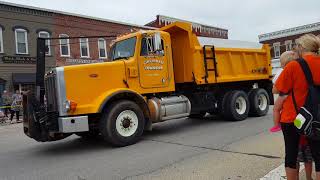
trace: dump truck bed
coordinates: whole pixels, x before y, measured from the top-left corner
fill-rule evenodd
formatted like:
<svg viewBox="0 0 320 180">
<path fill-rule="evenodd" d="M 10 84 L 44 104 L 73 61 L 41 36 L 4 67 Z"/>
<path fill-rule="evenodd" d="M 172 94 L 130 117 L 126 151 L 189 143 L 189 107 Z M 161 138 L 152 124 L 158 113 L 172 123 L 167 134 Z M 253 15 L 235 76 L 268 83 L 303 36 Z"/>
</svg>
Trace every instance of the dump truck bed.
<svg viewBox="0 0 320 180">
<path fill-rule="evenodd" d="M 210 38 L 202 37 L 197 37 L 192 31 L 191 24 L 187 23 L 177 22 L 160 29 L 170 33 L 172 44 L 173 59 L 175 78 L 176 83 L 196 82 L 198 84 L 209 84 L 241 81 L 262 80 L 270 80 L 272 72 L 270 50 L 268 46 L 257 43 Z"/>
</svg>

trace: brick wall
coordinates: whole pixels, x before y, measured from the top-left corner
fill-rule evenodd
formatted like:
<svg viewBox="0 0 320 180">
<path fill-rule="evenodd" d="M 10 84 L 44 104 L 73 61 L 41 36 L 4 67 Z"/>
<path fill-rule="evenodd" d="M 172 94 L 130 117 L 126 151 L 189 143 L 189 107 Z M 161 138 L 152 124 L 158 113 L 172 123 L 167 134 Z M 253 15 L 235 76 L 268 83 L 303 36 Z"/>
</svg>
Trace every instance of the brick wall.
<svg viewBox="0 0 320 180">
<path fill-rule="evenodd" d="M 280 42 L 280 54 L 286 51 L 286 49 L 285 42 L 289 40 L 292 40 L 292 43 L 295 43 L 295 40 L 302 36 L 303 35 L 305 34 L 299 34 L 297 35 L 284 37 L 270 40 L 264 41 L 260 41 L 260 43 L 269 44 L 271 48 L 271 56 L 274 57 L 275 57 L 274 55 L 273 44 L 279 42 Z M 319 35 L 320 33 L 320 31 L 316 31 L 312 32 L 309 32 L 315 35 Z"/>
<path fill-rule="evenodd" d="M 121 34 L 128 33 L 132 32 L 133 30 L 142 29 L 139 27 L 137 27 L 126 25 L 100 21 L 79 17 L 71 16 L 60 14 L 56 14 L 54 18 L 55 23 L 54 32 L 53 30 L 54 37 L 59 37 L 59 34 L 66 34 L 70 37 L 89 36 L 109 36 L 113 35 L 117 36 Z M 55 47 L 55 56 L 57 60 L 57 65 L 60 66 L 67 65 L 65 60 L 69 58 L 72 59 L 79 59 L 98 60 L 99 58 L 98 41 L 97 37 L 93 39 L 89 39 L 89 44 L 90 58 L 81 58 L 80 53 L 80 46 L 79 39 L 70 39 L 70 57 L 66 58 L 60 56 L 60 49 L 59 42 L 60 41 L 56 40 L 52 43 L 57 45 Z M 109 49 L 109 45 L 114 38 L 105 38 L 107 46 L 107 52 Z"/>
</svg>

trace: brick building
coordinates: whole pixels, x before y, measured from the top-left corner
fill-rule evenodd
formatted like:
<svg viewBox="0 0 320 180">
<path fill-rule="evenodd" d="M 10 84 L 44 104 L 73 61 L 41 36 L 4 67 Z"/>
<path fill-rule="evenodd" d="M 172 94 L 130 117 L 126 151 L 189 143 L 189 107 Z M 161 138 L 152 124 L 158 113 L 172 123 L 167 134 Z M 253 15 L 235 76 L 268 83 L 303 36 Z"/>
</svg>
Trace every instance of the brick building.
<svg viewBox="0 0 320 180">
<path fill-rule="evenodd" d="M 63 13 L 58 14 L 56 13 L 54 17 L 55 25 L 53 31 L 53 37 L 65 37 L 98 36 L 116 36 L 122 34 L 132 32 L 141 29 L 152 29 L 151 27 L 141 26 L 118 22 L 102 19 L 91 17 L 75 15 L 67 13 L 61 14 Z M 65 40 L 53 40 L 55 45 L 56 46 L 51 46 L 55 49 L 55 53 L 56 61 L 58 66 L 70 65 L 80 63 L 86 63 L 104 61 L 107 59 L 107 53 L 109 49 L 109 45 L 114 38 L 106 38 L 102 37 L 100 38 L 91 38 L 89 39 L 85 38 Z M 65 43 L 66 44 L 65 48 L 60 45 Z M 62 51 L 63 47 L 67 52 Z"/>
<path fill-rule="evenodd" d="M 37 37 L 49 38 L 66 37 L 81 37 L 75 38 L 55 40 L 47 40 L 46 43 L 47 50 L 46 55 L 46 69 L 48 70 L 54 67 L 77 64 L 92 63 L 106 61 L 110 42 L 114 39 L 104 37 L 87 39 L 86 36 L 116 36 L 141 29 L 155 29 L 169 24 L 176 21 L 186 21 L 170 17 L 158 15 L 155 21 L 151 22 L 144 26 L 126 23 L 105 19 L 64 12 L 23 5 L 5 2 L 0 1 L 0 94 L 5 89 L 11 91 L 18 90 L 23 91 L 33 89 L 35 84 L 37 41 Z M 198 36 L 228 39 L 228 30 L 192 22 L 193 30 Z"/>
<path fill-rule="evenodd" d="M 0 1 L 0 93 L 5 89 L 12 91 L 18 89 L 22 91 L 34 88 L 35 80 L 35 69 L 37 45 L 37 37 L 43 37 L 47 38 L 64 37 L 101 36 L 108 36 L 112 35 L 116 36 L 121 34 L 126 33 L 139 29 L 153 29 L 150 27 L 142 26 L 98 18 L 45 9 Z M 107 53 L 111 39 L 105 38 L 88 39 L 84 38 L 77 39 L 49 40 L 46 41 L 47 48 L 46 57 L 46 68 L 47 70 L 53 67 L 75 64 L 90 63 L 104 61 L 107 59 Z"/>
<path fill-rule="evenodd" d="M 310 33 L 317 35 L 319 35 L 320 33 L 320 22 L 316 23 L 300 26 L 287 29 L 273 32 L 259 35 L 259 39 L 260 43 L 269 44 L 271 48 L 271 54 L 274 59 L 276 59 L 280 57 L 281 53 L 282 53 L 288 50 L 291 50 L 296 39 L 300 37 L 305 34 Z"/>
<path fill-rule="evenodd" d="M 188 21 L 175 18 L 161 15 L 157 15 L 155 20 L 145 25 L 146 26 L 154 27 L 156 28 L 160 28 L 167 25 L 177 21 L 187 22 L 192 23 L 193 30 L 196 35 L 197 33 L 197 36 L 208 37 L 217 38 L 228 39 L 228 30 L 226 29 L 215 27 L 198 23 L 194 22 L 190 22 Z"/>
</svg>

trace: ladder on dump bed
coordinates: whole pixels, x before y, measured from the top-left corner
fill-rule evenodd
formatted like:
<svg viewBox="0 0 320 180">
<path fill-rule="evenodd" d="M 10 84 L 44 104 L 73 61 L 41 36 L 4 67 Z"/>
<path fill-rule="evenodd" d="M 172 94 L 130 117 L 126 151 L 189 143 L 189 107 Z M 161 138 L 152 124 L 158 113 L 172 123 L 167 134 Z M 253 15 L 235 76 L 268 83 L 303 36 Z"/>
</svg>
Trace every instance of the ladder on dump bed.
<svg viewBox="0 0 320 180">
<path fill-rule="evenodd" d="M 218 77 L 217 69 L 217 65 L 215 53 L 215 47 L 211 45 L 204 45 L 203 48 L 204 63 L 205 71 L 205 76 L 204 78 L 206 83 L 208 83 L 208 79 L 207 81 L 208 76 L 208 72 L 210 71 L 214 71 L 215 75 L 215 77 Z M 213 64 L 214 68 L 212 69 L 208 69 L 208 65 L 207 60 L 213 60 Z M 210 47 L 212 54 L 212 56 L 211 57 L 207 56 L 206 52 L 206 48 L 209 47 Z"/>
</svg>

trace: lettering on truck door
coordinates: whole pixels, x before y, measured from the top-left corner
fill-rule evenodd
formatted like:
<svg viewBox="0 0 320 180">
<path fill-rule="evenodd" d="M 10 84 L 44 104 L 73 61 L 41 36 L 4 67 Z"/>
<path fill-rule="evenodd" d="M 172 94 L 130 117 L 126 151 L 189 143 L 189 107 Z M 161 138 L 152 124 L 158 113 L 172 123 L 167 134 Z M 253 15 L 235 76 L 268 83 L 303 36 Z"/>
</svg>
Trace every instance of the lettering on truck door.
<svg viewBox="0 0 320 180">
<path fill-rule="evenodd" d="M 141 50 L 139 60 L 139 71 L 140 84 L 142 88 L 158 88 L 167 87 L 169 84 L 169 80 L 168 63 L 166 53 L 165 49 L 164 51 L 165 45 L 165 43 L 162 39 L 162 50 L 160 51 L 154 52 L 153 49 L 153 42 L 151 37 L 144 37 L 141 42 Z"/>
</svg>

